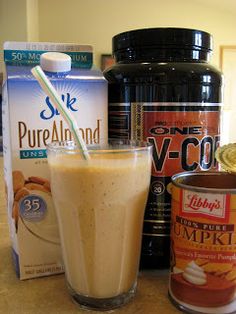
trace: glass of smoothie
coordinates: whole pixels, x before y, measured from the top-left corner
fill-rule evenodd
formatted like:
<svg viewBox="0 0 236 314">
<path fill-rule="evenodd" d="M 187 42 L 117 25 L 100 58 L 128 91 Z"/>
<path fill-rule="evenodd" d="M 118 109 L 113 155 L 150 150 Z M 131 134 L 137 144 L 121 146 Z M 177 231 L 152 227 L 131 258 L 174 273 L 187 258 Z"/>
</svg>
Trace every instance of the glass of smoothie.
<svg viewBox="0 0 236 314">
<path fill-rule="evenodd" d="M 65 271 L 69 291 L 75 301 L 83 307 L 88 309 L 107 310 L 118 307 L 126 303 L 135 295 L 139 263 L 144 212 L 149 189 L 152 158 L 152 146 L 146 143 L 115 140 L 106 143 L 92 146 L 88 146 L 89 160 L 84 159 L 82 152 L 74 142 L 54 142 L 48 146 L 48 160 L 51 176 L 51 189 L 58 219 Z"/>
</svg>

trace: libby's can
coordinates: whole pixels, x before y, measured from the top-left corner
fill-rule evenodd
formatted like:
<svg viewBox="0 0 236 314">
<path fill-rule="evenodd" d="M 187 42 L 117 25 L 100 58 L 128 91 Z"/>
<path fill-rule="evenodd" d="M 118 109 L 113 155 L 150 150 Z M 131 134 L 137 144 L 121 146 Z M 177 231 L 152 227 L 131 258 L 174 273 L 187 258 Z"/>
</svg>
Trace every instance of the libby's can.
<svg viewBox="0 0 236 314">
<path fill-rule="evenodd" d="M 236 313 L 236 201 L 236 176 L 225 172 L 185 172 L 173 176 L 172 195 L 171 238 L 171 266 L 169 286 L 169 294 L 172 301 L 177 307 L 190 313 L 206 313 L 223 314 Z"/>
<path fill-rule="evenodd" d="M 182 171 L 212 170 L 217 168 L 214 156 L 215 151 L 219 144 L 220 136 L 221 90 L 222 79 L 219 71 L 208 62 L 212 49 L 212 37 L 208 33 L 199 30 L 175 28 L 153 28 L 129 31 L 113 36 L 113 52 L 116 62 L 113 66 L 107 69 L 104 74 L 108 82 L 108 128 L 109 138 L 123 138 L 135 140 L 148 141 L 153 145 L 153 164 L 150 190 L 145 213 L 143 233 L 141 261 L 141 268 L 164 268 L 169 266 L 171 196 L 168 188 L 171 181 L 171 176 Z"/>
</svg>

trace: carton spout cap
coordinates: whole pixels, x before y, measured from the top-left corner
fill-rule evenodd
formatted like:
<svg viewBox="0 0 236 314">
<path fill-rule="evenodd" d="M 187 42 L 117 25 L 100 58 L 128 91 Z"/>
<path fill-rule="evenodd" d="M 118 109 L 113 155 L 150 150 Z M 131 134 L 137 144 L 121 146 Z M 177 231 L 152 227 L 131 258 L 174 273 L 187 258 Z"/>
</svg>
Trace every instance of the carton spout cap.
<svg viewBox="0 0 236 314">
<path fill-rule="evenodd" d="M 40 57 L 40 64 L 43 70 L 49 72 L 69 72 L 71 69 L 71 58 L 68 54 L 57 52 L 45 52 L 47 53 L 43 53 Z"/>
</svg>

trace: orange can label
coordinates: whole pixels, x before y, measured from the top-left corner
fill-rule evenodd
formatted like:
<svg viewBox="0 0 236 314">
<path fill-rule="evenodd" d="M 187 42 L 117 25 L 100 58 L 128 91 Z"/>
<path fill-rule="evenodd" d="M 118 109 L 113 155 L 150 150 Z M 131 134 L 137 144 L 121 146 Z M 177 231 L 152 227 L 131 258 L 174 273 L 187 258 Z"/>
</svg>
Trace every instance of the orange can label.
<svg viewBox="0 0 236 314">
<path fill-rule="evenodd" d="M 172 300 L 186 310 L 195 311 L 201 313 L 233 313 L 236 309 L 236 301 L 235 297 L 236 289 L 236 177 L 225 173 L 217 172 L 193 173 L 182 173 L 173 177 L 172 198 L 171 231 L 171 262 L 170 285 L 169 290 Z"/>
</svg>

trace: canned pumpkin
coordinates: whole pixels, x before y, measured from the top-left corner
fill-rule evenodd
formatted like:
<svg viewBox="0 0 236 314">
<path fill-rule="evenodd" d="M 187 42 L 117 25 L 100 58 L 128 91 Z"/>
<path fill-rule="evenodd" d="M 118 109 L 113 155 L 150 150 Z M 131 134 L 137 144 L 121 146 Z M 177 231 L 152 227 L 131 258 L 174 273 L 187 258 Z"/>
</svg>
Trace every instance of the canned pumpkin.
<svg viewBox="0 0 236 314">
<path fill-rule="evenodd" d="M 169 290 L 169 294 L 172 301 L 180 308 L 191 313 L 215 313 L 227 314 L 236 312 L 236 200 L 236 176 L 225 172 L 190 172 L 178 174 L 172 177 L 172 214 L 171 237 L 171 266 Z"/>
</svg>

